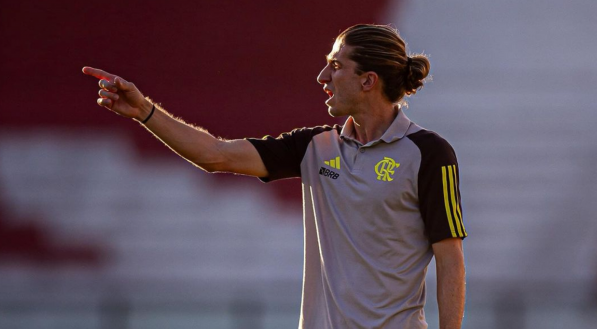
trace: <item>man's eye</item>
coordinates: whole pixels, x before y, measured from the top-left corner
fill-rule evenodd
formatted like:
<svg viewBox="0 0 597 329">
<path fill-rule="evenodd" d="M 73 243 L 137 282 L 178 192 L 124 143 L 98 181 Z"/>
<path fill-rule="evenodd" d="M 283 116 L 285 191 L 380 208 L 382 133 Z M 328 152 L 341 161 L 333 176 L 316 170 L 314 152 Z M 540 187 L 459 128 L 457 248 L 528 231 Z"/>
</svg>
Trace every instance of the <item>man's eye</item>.
<svg viewBox="0 0 597 329">
<path fill-rule="evenodd" d="M 331 65 L 333 69 L 338 69 L 340 68 L 338 63 L 332 63 Z"/>
</svg>

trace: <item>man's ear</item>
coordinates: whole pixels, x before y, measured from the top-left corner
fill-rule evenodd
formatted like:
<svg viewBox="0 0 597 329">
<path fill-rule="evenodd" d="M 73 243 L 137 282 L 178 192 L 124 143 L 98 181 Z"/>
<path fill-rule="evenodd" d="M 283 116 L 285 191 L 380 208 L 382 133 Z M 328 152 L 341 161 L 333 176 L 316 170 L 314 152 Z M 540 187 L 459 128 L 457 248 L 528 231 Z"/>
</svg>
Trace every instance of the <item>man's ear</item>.
<svg viewBox="0 0 597 329">
<path fill-rule="evenodd" d="M 361 79 L 361 84 L 363 88 L 364 91 L 372 90 L 379 82 L 379 77 L 376 72 L 370 71 L 362 74 Z"/>
</svg>

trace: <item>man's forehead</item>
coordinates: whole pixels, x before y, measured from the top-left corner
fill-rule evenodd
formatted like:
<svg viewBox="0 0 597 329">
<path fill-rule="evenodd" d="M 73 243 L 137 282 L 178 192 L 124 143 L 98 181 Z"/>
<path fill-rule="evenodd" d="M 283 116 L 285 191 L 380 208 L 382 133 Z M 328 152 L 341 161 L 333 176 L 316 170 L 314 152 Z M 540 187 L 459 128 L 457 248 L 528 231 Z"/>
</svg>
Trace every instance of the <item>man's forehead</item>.
<svg viewBox="0 0 597 329">
<path fill-rule="evenodd" d="M 337 56 L 337 55 L 340 51 L 343 48 L 344 44 L 338 40 L 334 43 L 334 44 L 331 51 L 329 55 L 330 57 L 334 56 L 333 57 Z"/>
</svg>

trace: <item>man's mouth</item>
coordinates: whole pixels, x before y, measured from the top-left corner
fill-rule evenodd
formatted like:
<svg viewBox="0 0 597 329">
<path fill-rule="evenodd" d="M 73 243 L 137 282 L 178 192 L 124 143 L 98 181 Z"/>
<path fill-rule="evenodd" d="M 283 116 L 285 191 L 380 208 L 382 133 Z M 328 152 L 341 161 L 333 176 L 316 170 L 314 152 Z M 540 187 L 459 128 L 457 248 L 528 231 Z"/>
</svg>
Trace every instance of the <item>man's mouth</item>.
<svg viewBox="0 0 597 329">
<path fill-rule="evenodd" d="M 324 88 L 324 92 L 328 94 L 330 97 L 330 98 L 333 97 L 334 94 L 333 93 L 331 90 Z"/>
</svg>

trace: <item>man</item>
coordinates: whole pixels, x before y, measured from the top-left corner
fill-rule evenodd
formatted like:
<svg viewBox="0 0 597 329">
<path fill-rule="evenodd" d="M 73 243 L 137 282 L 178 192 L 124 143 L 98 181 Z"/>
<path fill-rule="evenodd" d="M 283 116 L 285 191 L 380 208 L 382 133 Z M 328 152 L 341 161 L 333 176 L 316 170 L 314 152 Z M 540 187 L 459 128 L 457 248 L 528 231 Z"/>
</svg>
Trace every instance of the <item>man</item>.
<svg viewBox="0 0 597 329">
<path fill-rule="evenodd" d="M 146 99 L 132 83 L 101 70 L 85 67 L 82 72 L 101 79 L 98 104 L 126 117 L 136 119 L 179 155 L 208 172 L 230 172 L 258 177 L 264 181 L 301 176 L 304 199 L 305 256 L 302 306 L 299 327 L 316 329 L 335 328 L 427 328 L 423 310 L 425 302 L 425 273 L 432 256 L 436 257 L 440 329 L 460 328 L 464 311 L 465 277 L 462 239 L 467 236 L 462 220 L 456 156 L 450 145 L 443 138 L 409 121 L 401 107 L 404 96 L 413 94 L 421 87 L 429 71 L 429 62 L 424 55 L 407 56 L 404 42 L 395 30 L 388 26 L 356 25 L 342 32 L 337 39 L 318 80 L 330 97 L 326 102 L 331 116 L 349 116 L 344 125 L 297 129 L 276 138 L 250 139 L 226 141 L 215 138 L 203 129 L 187 125 Z"/>
</svg>

